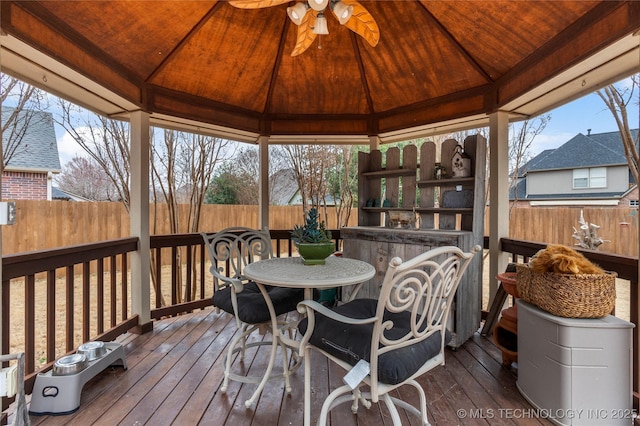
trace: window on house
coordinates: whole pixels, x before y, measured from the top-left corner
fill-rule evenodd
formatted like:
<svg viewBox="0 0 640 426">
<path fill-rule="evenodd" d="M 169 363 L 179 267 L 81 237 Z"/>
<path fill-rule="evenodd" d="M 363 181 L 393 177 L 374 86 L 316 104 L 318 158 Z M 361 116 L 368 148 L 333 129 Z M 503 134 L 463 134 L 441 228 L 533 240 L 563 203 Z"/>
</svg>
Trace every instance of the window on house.
<svg viewBox="0 0 640 426">
<path fill-rule="evenodd" d="M 589 188 L 589 169 L 573 169 L 573 189 Z"/>
<path fill-rule="evenodd" d="M 606 168 L 601 167 L 599 168 L 593 168 L 589 169 L 589 177 L 590 183 L 589 188 L 605 188 L 607 184 L 606 177 Z"/>
<path fill-rule="evenodd" d="M 629 206 L 634 208 L 638 208 L 639 204 L 639 200 L 635 199 L 629 199 Z"/>
<path fill-rule="evenodd" d="M 605 188 L 607 184 L 606 177 L 606 168 L 602 167 L 597 168 L 581 169 L 573 169 L 573 189 L 594 188 Z"/>
</svg>

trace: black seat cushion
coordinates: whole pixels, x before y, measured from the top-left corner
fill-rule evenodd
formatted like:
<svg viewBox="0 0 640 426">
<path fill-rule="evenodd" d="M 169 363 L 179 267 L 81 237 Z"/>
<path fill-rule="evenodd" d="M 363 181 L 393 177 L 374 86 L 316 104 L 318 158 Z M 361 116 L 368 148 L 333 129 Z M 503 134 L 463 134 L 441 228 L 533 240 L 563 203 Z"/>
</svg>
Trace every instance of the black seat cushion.
<svg viewBox="0 0 640 426">
<path fill-rule="evenodd" d="M 316 312 L 316 320 L 313 334 L 310 338 L 310 343 L 330 354 L 352 365 L 363 359 L 369 362 L 373 325 L 351 325 L 342 323 L 329 318 Z M 383 383 L 396 384 L 403 382 L 414 374 L 428 360 L 439 353 L 441 345 L 441 332 L 436 333 L 419 343 L 385 353 L 378 358 L 378 380 Z M 355 319 L 369 318 L 375 316 L 378 301 L 373 299 L 356 299 L 332 310 L 340 314 Z M 410 312 L 395 313 L 385 312 L 384 321 L 390 320 L 394 322 L 394 328 L 385 331 L 385 335 L 389 338 L 398 338 L 410 332 Z M 298 328 L 301 333 L 305 333 L 307 328 L 307 318 L 300 322 Z M 451 337 L 447 329 L 445 335 L 445 342 L 449 341 Z"/>
<path fill-rule="evenodd" d="M 243 292 L 237 293 L 238 307 L 238 316 L 242 322 L 253 324 L 269 321 L 271 319 L 267 305 L 258 287 L 253 281 L 244 285 Z M 304 290 L 271 286 L 264 286 L 268 293 L 273 304 L 276 315 L 280 315 L 291 311 L 295 311 L 298 303 L 304 299 Z M 231 298 L 231 286 L 217 291 L 213 295 L 213 305 L 231 314 L 234 314 Z"/>
</svg>

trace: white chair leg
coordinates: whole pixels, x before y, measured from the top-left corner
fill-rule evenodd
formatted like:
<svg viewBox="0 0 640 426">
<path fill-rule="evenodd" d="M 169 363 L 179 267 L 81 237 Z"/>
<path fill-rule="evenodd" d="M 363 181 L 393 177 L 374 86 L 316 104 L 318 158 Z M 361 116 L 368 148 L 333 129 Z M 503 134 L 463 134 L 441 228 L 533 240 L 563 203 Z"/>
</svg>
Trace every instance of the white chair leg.
<svg viewBox="0 0 640 426">
<path fill-rule="evenodd" d="M 235 345 L 237 344 L 239 338 L 242 338 L 243 332 L 241 334 L 232 340 L 229 346 L 225 359 L 225 364 L 224 377 L 222 385 L 220 389 L 222 393 L 226 393 L 228 386 L 229 378 L 231 370 L 231 366 L 232 362 Z"/>
<path fill-rule="evenodd" d="M 383 394 L 382 399 L 385 403 L 391 415 L 392 420 L 394 425 L 401 426 L 402 424 L 399 414 L 392 399 L 389 395 L 390 394 Z"/>
<path fill-rule="evenodd" d="M 285 380 L 285 389 L 288 395 L 291 393 L 292 389 L 290 382 L 289 358 L 287 347 L 284 343 L 280 342 L 279 346 L 280 346 L 282 353 L 283 373 Z"/>
<path fill-rule="evenodd" d="M 251 407 L 259 395 L 269 379 L 275 362 L 276 353 L 278 345 L 278 340 L 276 336 L 273 336 L 271 348 L 271 352 L 268 365 L 263 377 L 258 386 L 251 397 L 245 403 L 245 407 L 250 408 Z"/>
<path fill-rule="evenodd" d="M 247 346 L 246 342 L 248 337 L 250 333 L 247 333 L 248 329 L 253 326 L 246 324 L 244 325 L 243 325 L 241 329 L 242 333 L 241 332 L 242 339 L 241 339 L 240 360 L 244 360 L 246 350 Z"/>
<path fill-rule="evenodd" d="M 353 392 L 351 388 L 346 385 L 342 385 L 344 386 L 339 387 L 330 393 L 325 400 L 322 406 L 321 412 L 318 421 L 318 425 L 326 425 L 327 417 L 329 411 L 335 406 L 347 401 L 352 400 L 353 397 Z M 352 394 L 352 395 L 344 395 L 350 393 Z M 305 366 L 307 363 L 305 360 Z M 343 396 L 343 398 L 339 397 Z"/>
<path fill-rule="evenodd" d="M 361 403 L 366 409 L 370 409 L 371 405 L 371 402 L 362 395 L 364 394 L 360 391 L 360 387 L 359 387 L 353 390 L 353 396 L 354 400 L 352 408 L 352 412 L 355 414 L 357 412 L 359 404 Z"/>
<path fill-rule="evenodd" d="M 253 331 L 253 329 L 249 329 L 246 325 L 241 328 L 241 333 L 231 340 L 224 362 L 225 366 L 223 383 L 220 389 L 222 393 L 225 393 L 228 387 L 228 383 L 232 375 L 231 371 L 231 367 L 233 360 L 233 355 L 236 351 L 240 353 L 240 360 L 243 361 L 246 349 L 248 347 L 246 342 L 248 337 Z"/>
<path fill-rule="evenodd" d="M 424 390 L 418 382 L 414 380 L 407 381 L 405 384 L 413 386 L 416 390 L 419 396 L 420 405 L 419 410 L 419 416 L 421 419 L 423 425 L 428 425 L 430 424 L 428 420 L 427 412 L 426 397 Z"/>
<path fill-rule="evenodd" d="M 311 422 L 310 417 L 310 393 L 311 371 L 311 361 L 310 356 L 311 352 L 309 346 L 306 346 L 304 352 L 304 426 L 310 426 Z"/>
</svg>

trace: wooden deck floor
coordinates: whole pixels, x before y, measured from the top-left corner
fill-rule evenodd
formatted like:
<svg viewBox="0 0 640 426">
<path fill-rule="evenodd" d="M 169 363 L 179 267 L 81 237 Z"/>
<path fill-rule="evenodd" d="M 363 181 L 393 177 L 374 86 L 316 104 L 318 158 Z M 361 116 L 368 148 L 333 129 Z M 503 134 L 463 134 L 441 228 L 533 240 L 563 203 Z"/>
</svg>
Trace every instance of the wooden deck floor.
<svg viewBox="0 0 640 426">
<path fill-rule="evenodd" d="M 227 344 L 237 329 L 229 315 L 208 310 L 156 322 L 153 331 L 144 335 L 128 335 L 123 338 L 128 369 L 117 367 L 109 368 L 88 383 L 83 390 L 79 411 L 63 416 L 30 416 L 33 425 L 196 425 L 303 425 L 303 368 L 299 369 L 292 377 L 293 394 L 286 395 L 282 380 L 271 380 L 252 409 L 245 409 L 244 402 L 254 390 L 256 385 L 241 385 L 233 381 L 224 395 L 219 390 L 223 375 L 222 361 Z M 540 417 L 517 391 L 515 373 L 501 366 L 501 354 L 489 339 L 476 335 L 456 351 L 448 350 L 445 365 L 419 379 L 427 394 L 430 422 L 434 425 L 545 425 L 552 423 Z M 374 404 L 370 410 L 361 407 L 358 415 L 353 415 L 347 403 L 331 411 L 331 424 L 335 426 L 364 425 L 388 425 L 392 423 L 384 404 Z M 339 384 L 344 373 L 315 354 L 312 358 L 314 375 L 312 421 L 316 419 L 327 391 Z M 251 370 L 259 371 L 265 368 L 265 357 L 253 354 L 244 361 Z M 418 424 L 418 420 L 402 411 L 404 424 Z M 412 400 L 416 395 L 408 388 L 403 399 Z"/>
</svg>

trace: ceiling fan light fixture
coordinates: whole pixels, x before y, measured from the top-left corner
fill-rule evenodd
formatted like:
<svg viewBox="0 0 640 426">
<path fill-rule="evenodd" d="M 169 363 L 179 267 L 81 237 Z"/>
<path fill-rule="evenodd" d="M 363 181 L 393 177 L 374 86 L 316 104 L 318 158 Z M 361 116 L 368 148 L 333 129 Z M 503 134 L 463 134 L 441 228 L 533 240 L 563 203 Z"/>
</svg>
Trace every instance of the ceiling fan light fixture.
<svg viewBox="0 0 640 426">
<path fill-rule="evenodd" d="M 319 12 L 317 17 L 313 28 L 313 33 L 320 35 L 325 35 L 329 34 L 328 30 L 326 17 L 325 17 L 323 12 Z"/>
<path fill-rule="evenodd" d="M 309 7 L 306 3 L 298 3 L 294 6 L 287 8 L 287 14 L 293 23 L 299 26 L 301 24 L 302 20 L 306 14 Z"/>
<path fill-rule="evenodd" d="M 348 5 L 341 1 L 333 1 L 331 5 L 332 11 L 338 20 L 341 25 L 344 25 L 351 17 L 353 13 L 353 5 Z"/>
<path fill-rule="evenodd" d="M 322 11 L 326 8 L 329 3 L 329 0 L 308 0 L 308 3 L 311 8 L 317 11 Z"/>
</svg>

